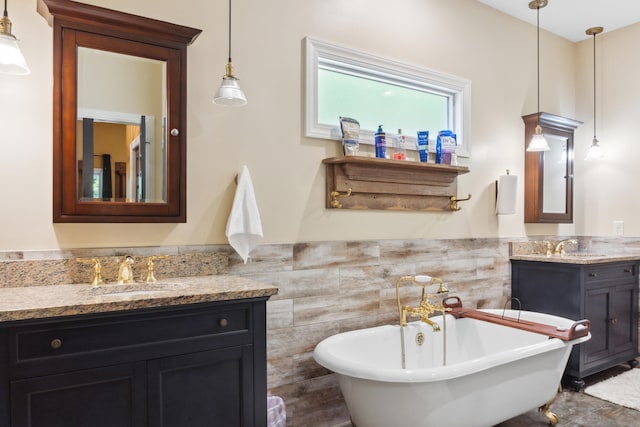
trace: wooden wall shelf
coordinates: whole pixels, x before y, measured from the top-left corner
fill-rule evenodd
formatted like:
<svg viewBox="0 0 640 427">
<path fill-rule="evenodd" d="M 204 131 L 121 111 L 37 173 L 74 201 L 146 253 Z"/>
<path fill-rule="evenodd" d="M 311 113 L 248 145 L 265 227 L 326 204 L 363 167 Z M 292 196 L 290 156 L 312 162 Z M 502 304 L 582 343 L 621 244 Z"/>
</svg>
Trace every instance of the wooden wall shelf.
<svg viewBox="0 0 640 427">
<path fill-rule="evenodd" d="M 392 160 L 375 158 L 346 156 L 323 159 L 326 166 L 326 208 L 393 210 L 443 211 L 457 210 L 452 208 L 452 197 L 457 197 L 457 176 L 469 172 L 467 167 L 409 161 Z"/>
</svg>

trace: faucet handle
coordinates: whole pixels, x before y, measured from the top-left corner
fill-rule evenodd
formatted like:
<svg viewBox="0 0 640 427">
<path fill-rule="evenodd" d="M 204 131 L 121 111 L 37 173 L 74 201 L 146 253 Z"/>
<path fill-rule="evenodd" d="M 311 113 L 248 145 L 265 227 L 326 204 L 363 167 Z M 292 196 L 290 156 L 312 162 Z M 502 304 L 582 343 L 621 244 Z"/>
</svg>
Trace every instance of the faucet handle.
<svg viewBox="0 0 640 427">
<path fill-rule="evenodd" d="M 168 258 L 168 255 L 155 255 L 149 257 L 147 263 L 147 275 L 145 281 L 147 283 L 153 283 L 157 281 L 157 280 L 154 275 L 154 262 L 155 260 L 164 259 Z"/>
<path fill-rule="evenodd" d="M 97 286 L 104 283 L 102 276 L 102 267 L 99 258 L 77 258 L 76 261 L 80 263 L 89 263 L 93 264 L 94 274 L 90 285 Z"/>
</svg>

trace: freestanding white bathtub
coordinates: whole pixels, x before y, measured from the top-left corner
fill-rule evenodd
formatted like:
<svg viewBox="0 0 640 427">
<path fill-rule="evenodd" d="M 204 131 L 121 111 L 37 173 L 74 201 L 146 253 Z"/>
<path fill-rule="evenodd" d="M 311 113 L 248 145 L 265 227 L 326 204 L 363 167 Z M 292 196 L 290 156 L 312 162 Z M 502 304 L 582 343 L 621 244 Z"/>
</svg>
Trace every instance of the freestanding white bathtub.
<svg viewBox="0 0 640 427">
<path fill-rule="evenodd" d="M 338 334 L 325 339 L 316 346 L 313 356 L 318 363 L 337 374 L 342 392 L 354 425 L 358 427 L 428 426 L 467 427 L 488 427 L 543 405 L 552 400 L 557 392 L 572 346 L 589 339 L 590 335 L 569 341 L 478 320 L 465 318 L 457 319 L 447 314 L 446 321 L 446 364 L 443 363 L 443 346 L 444 328 L 442 315 L 430 318 L 440 325 L 440 332 L 434 332 L 431 326 L 419 321 L 409 323 L 405 328 L 405 369 L 402 369 L 400 326 L 388 325 Z M 569 329 L 574 321 L 540 313 L 508 310 L 503 315 L 531 321 Z M 481 310 L 501 315 L 504 310 Z M 424 339 L 423 345 L 418 344 L 420 332 Z"/>
</svg>

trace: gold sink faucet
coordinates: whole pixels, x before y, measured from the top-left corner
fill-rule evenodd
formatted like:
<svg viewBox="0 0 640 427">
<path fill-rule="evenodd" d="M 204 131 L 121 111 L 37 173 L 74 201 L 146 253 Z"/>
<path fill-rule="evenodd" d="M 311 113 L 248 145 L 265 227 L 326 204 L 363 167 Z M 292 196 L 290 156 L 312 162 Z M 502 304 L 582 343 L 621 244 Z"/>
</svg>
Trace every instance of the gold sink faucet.
<svg viewBox="0 0 640 427">
<path fill-rule="evenodd" d="M 120 263 L 119 267 L 117 280 L 117 284 L 129 284 L 134 283 L 133 272 L 133 267 L 134 261 L 131 256 L 126 256 Z"/>
<path fill-rule="evenodd" d="M 565 244 L 569 243 L 576 244 L 577 244 L 577 240 L 573 239 L 566 239 L 556 243 L 553 253 L 553 254 L 562 256 L 566 255 L 565 248 Z"/>
</svg>

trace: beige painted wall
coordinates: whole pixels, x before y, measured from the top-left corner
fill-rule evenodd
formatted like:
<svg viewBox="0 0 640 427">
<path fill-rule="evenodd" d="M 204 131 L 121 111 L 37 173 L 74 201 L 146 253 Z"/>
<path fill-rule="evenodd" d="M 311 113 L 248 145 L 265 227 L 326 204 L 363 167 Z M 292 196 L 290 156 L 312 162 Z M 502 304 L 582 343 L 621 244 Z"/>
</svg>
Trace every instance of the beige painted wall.
<svg viewBox="0 0 640 427">
<path fill-rule="evenodd" d="M 640 53 L 637 42 L 640 38 L 640 23 L 610 33 L 606 31 L 596 37 L 596 133 L 606 157 L 601 162 L 583 161 L 593 136 L 593 39 L 582 42 L 576 48 L 577 89 L 576 96 L 577 113 L 585 122 L 579 133 L 582 151 L 576 151 L 576 222 L 579 234 L 612 235 L 612 220 L 624 220 L 624 236 L 640 236 L 640 200 L 637 196 L 637 187 L 640 176 L 638 164 L 640 125 L 640 87 L 637 83 L 637 76 L 640 69 Z"/>
<path fill-rule="evenodd" d="M 220 83 L 227 57 L 227 1 L 90 0 L 93 4 L 203 29 L 203 33 L 188 50 L 188 199 L 187 224 L 51 224 L 52 46 L 51 30 L 36 12 L 36 0 L 11 3 L 9 12 L 15 32 L 33 73 L 27 77 L 0 76 L 0 122 L 4 155 L 0 157 L 0 193 L 2 197 L 0 250 L 227 243 L 224 231 L 235 187 L 234 178 L 245 163 L 252 173 L 267 243 L 342 240 L 489 237 L 519 237 L 529 234 L 608 234 L 612 219 L 625 219 L 626 234 L 640 234 L 640 220 L 620 211 L 619 206 L 637 207 L 637 202 L 625 201 L 633 192 L 632 143 L 637 120 L 632 122 L 635 99 L 627 86 L 640 60 L 614 57 L 616 50 L 629 51 L 640 27 L 609 35 L 607 55 L 612 61 L 603 72 L 611 91 L 623 92 L 626 121 L 618 124 L 620 109 L 614 96 L 602 100 L 601 142 L 627 144 L 629 148 L 595 167 L 587 168 L 582 158 L 591 135 L 578 133 L 576 153 L 576 225 L 524 225 L 522 208 L 524 129 L 520 116 L 536 111 L 535 28 L 472 0 L 404 0 L 393 3 L 382 0 L 329 1 L 321 0 L 234 1 L 232 62 L 250 103 L 244 108 L 230 109 L 213 105 L 210 99 Z M 418 213 L 338 211 L 324 209 L 324 173 L 320 160 L 339 154 L 338 142 L 303 138 L 303 37 L 310 36 L 388 58 L 457 75 L 472 80 L 471 158 L 460 161 L 472 171 L 459 179 L 459 195 L 474 195 L 458 213 Z M 586 121 L 591 117 L 588 94 L 590 70 L 585 64 L 591 59 L 583 44 L 577 45 L 542 31 L 541 110 Z M 494 213 L 494 180 L 507 169 L 520 177 L 518 214 L 498 217 Z M 617 68 L 613 59 L 634 62 Z M 619 197 L 611 193 L 612 186 L 621 189 Z"/>
</svg>

